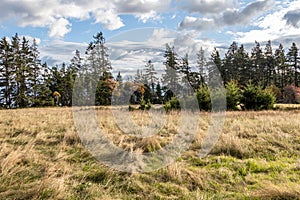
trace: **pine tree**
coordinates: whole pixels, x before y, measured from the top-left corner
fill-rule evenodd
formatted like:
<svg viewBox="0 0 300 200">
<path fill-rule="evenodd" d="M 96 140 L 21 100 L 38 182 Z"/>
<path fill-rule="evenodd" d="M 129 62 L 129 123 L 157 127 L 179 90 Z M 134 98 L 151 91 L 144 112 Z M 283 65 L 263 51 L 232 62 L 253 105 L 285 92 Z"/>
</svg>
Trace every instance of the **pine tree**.
<svg viewBox="0 0 300 200">
<path fill-rule="evenodd" d="M 299 60 L 298 51 L 299 51 L 295 43 L 292 43 L 292 45 L 289 50 L 287 54 L 287 60 L 289 65 L 288 76 L 289 84 L 295 84 L 293 85 L 297 86 L 299 85 L 298 80 L 298 71 L 299 65 L 298 67 Z"/>
<path fill-rule="evenodd" d="M 265 67 L 264 71 L 265 77 L 264 79 L 265 81 L 263 86 L 265 87 L 268 86 L 275 84 L 276 80 L 275 79 L 276 77 L 274 63 L 274 58 L 271 43 L 271 41 L 269 40 L 266 45 L 264 55 L 265 63 Z"/>
<path fill-rule="evenodd" d="M 205 73 L 206 73 L 205 70 L 207 63 L 204 53 L 205 53 L 202 47 L 201 47 L 198 53 L 197 54 L 197 66 L 199 73 L 200 78 L 202 83 L 204 83 L 205 79 L 204 81 Z"/>
<path fill-rule="evenodd" d="M 13 55 L 11 46 L 5 37 L 1 39 L 0 44 L 0 106 L 3 107 L 7 108 L 11 108 L 12 104 L 13 81 L 14 75 L 13 67 L 11 64 L 13 60 Z"/>
<path fill-rule="evenodd" d="M 71 59 L 71 65 L 70 67 L 75 70 L 78 71 L 80 70 L 82 66 L 83 58 L 82 58 L 79 50 L 76 50 L 75 53 L 74 57 Z"/>
<path fill-rule="evenodd" d="M 117 77 L 116 76 L 116 80 L 120 86 L 121 85 L 123 84 L 123 79 L 119 70 Z"/>
<path fill-rule="evenodd" d="M 82 70 L 83 73 L 80 78 L 80 82 L 82 83 L 81 88 L 83 95 L 85 95 L 85 100 L 87 104 L 94 104 L 93 99 L 96 91 L 96 103 L 97 105 L 101 102 L 106 102 L 107 97 L 102 96 L 101 95 L 100 91 L 106 91 L 107 87 L 105 83 L 106 81 L 112 78 L 111 69 L 111 64 L 109 60 L 108 49 L 105 45 L 105 39 L 102 32 L 98 32 L 93 38 L 94 39 L 89 45 L 86 51 L 86 60 Z M 102 101 L 102 97 L 105 99 Z"/>
<path fill-rule="evenodd" d="M 62 87 L 63 87 L 62 81 L 63 83 L 63 77 L 61 73 L 62 70 L 59 70 L 59 66 L 55 66 L 51 68 L 48 79 L 49 89 L 51 90 L 52 96 L 53 98 L 53 94 L 56 92 L 57 92 L 62 95 L 63 91 Z"/>
<path fill-rule="evenodd" d="M 253 84 L 261 84 L 263 81 L 264 83 L 264 59 L 261 47 L 260 46 L 260 42 L 259 44 L 256 40 L 255 42 L 255 46 L 252 48 L 251 57 L 251 71 L 252 71 L 250 79 L 252 80 Z"/>
<path fill-rule="evenodd" d="M 224 63 L 220 57 L 219 51 L 215 48 L 214 49 L 211 55 L 211 61 L 219 71 L 218 73 L 220 73 L 222 78 L 225 83 L 226 83 L 228 79 L 227 76 L 227 72 L 225 68 L 223 63 Z M 208 68 L 208 77 L 212 76 L 212 74 L 216 73 L 213 71 L 215 70 L 210 68 L 212 67 Z"/>
<path fill-rule="evenodd" d="M 192 82 L 194 81 L 192 76 L 191 68 L 189 64 L 189 61 L 188 54 L 184 54 L 186 55 L 182 58 L 180 67 L 180 71 L 183 75 L 181 81 L 183 88 L 187 91 L 181 90 L 185 92 L 185 95 L 192 95 L 193 91 L 190 90 L 190 89 L 194 83 Z"/>
<path fill-rule="evenodd" d="M 36 101 L 34 106 L 54 106 L 54 100 L 52 94 L 54 93 L 50 90 L 50 86 L 51 78 L 50 80 L 51 74 L 50 76 L 50 71 L 46 63 L 42 63 L 44 64 L 41 64 L 40 72 L 40 76 L 37 87 L 37 101 Z"/>
<path fill-rule="evenodd" d="M 43 83 L 41 83 L 42 79 L 41 75 L 42 71 L 41 61 L 39 58 L 39 53 L 37 44 L 35 39 L 34 38 L 33 43 L 30 48 L 29 60 L 27 64 L 28 64 L 28 69 L 27 67 L 28 73 L 28 92 L 27 92 L 30 99 L 30 102 L 32 106 L 36 106 L 36 104 L 40 104 L 36 101 L 38 101 L 38 93 L 39 85 Z"/>
<path fill-rule="evenodd" d="M 22 38 L 22 42 L 20 42 L 20 40 L 17 34 L 12 38 L 12 44 L 14 55 L 14 59 L 13 63 L 15 66 L 16 71 L 15 72 L 15 77 L 16 87 L 14 95 L 14 99 L 15 107 L 22 107 L 20 108 L 26 107 L 30 105 L 30 99 L 28 95 L 29 94 L 28 85 L 28 79 L 30 70 L 29 66 L 32 64 L 32 60 L 30 56 L 31 55 L 31 51 L 30 47 L 29 42 L 25 37 Z"/>
<path fill-rule="evenodd" d="M 143 83 L 144 78 L 143 80 L 143 74 L 142 70 L 138 69 L 137 68 L 136 74 L 134 76 L 134 82 L 137 83 Z"/>
<path fill-rule="evenodd" d="M 179 67 L 177 55 L 174 49 L 174 47 L 170 47 L 169 44 L 166 44 L 166 49 L 164 55 L 164 56 L 166 60 L 164 63 L 165 67 L 165 74 L 163 74 L 163 78 L 162 81 L 164 85 L 165 95 L 165 100 L 169 100 L 170 99 L 174 96 L 174 92 L 178 91 L 180 89 L 178 81 L 179 77 L 178 73 Z"/>
<path fill-rule="evenodd" d="M 278 48 L 278 49 L 275 50 L 274 62 L 275 62 L 277 78 L 276 79 L 276 86 L 282 89 L 283 90 L 286 85 L 287 85 L 286 80 L 287 69 L 286 60 L 284 49 L 282 44 L 280 44 Z"/>
<path fill-rule="evenodd" d="M 189 65 L 189 61 L 188 54 L 184 54 L 186 55 L 181 59 L 180 70 L 180 72 L 184 75 L 183 79 L 184 78 L 189 81 L 190 76 L 191 68 Z"/>
<path fill-rule="evenodd" d="M 250 70 L 250 59 L 248 54 L 244 48 L 244 47 L 242 44 L 238 49 L 236 55 L 235 53 L 234 63 L 237 76 L 236 74 L 234 77 L 234 81 L 238 81 L 240 84 L 241 85 L 246 85 L 248 82 L 250 78 L 251 71 Z"/>
<path fill-rule="evenodd" d="M 235 60 L 236 54 L 238 50 L 238 46 L 236 42 L 233 42 L 230 46 L 226 54 L 225 53 L 224 64 L 224 68 L 223 72 L 225 75 L 223 78 L 223 79 L 225 83 L 230 81 L 233 80 L 237 80 L 239 76 L 239 72 L 235 63 Z"/>
<path fill-rule="evenodd" d="M 157 103 L 160 104 L 163 102 L 162 90 L 160 82 L 159 81 L 156 85 L 156 92 L 155 90 L 157 98 Z"/>
<path fill-rule="evenodd" d="M 92 72 L 99 76 L 104 76 L 104 74 L 112 69 L 111 64 L 108 58 L 108 49 L 105 45 L 105 39 L 102 32 L 100 32 L 93 36 L 94 41 L 91 42 L 88 47 L 86 51 L 87 57 L 88 68 L 90 68 L 91 72 Z"/>
<path fill-rule="evenodd" d="M 146 63 L 145 68 L 145 77 L 147 84 L 149 84 L 151 86 L 152 92 L 154 92 L 155 86 L 155 82 L 159 79 L 156 77 L 157 73 L 151 60 L 150 60 Z"/>
</svg>

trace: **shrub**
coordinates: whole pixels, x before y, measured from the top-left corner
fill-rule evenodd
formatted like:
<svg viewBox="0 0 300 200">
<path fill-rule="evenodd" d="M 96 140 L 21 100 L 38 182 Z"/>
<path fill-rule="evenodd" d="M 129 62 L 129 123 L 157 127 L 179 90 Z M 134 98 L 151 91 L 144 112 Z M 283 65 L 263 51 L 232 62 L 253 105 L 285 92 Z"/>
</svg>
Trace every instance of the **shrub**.
<svg viewBox="0 0 300 200">
<path fill-rule="evenodd" d="M 168 112 L 172 110 L 177 110 L 181 108 L 180 105 L 180 104 L 177 98 L 176 97 L 172 97 L 169 101 L 168 100 L 164 106 L 165 110 Z"/>
<path fill-rule="evenodd" d="M 226 84 L 226 93 L 227 109 L 230 110 L 237 110 L 237 106 L 240 104 L 241 96 L 241 91 L 239 87 L 238 86 L 237 82 L 234 81 L 230 81 L 230 82 Z"/>
<path fill-rule="evenodd" d="M 258 102 L 259 110 L 266 110 L 273 109 L 274 107 L 274 105 L 276 101 L 276 97 L 272 91 L 268 90 L 262 90 L 259 94 L 258 98 Z"/>
<path fill-rule="evenodd" d="M 201 110 L 207 110 L 205 111 L 211 110 L 211 103 L 210 92 L 207 86 L 202 86 L 196 91 L 196 95 L 198 102 L 200 111 Z"/>
<path fill-rule="evenodd" d="M 289 85 L 284 88 L 283 97 L 283 102 L 286 103 L 300 103 L 300 87 L 297 87 L 293 85 Z"/>
<path fill-rule="evenodd" d="M 264 90 L 259 86 L 254 86 L 253 84 L 249 84 L 243 89 L 242 94 L 241 102 L 246 110 L 259 110 L 270 109 L 274 106 L 276 99 L 275 95 L 269 90 Z"/>
<path fill-rule="evenodd" d="M 196 109 L 197 111 L 198 109 L 198 102 L 196 96 L 187 96 L 184 98 L 179 100 L 183 100 L 181 101 L 180 101 L 182 105 L 181 107 L 184 109 L 190 110 L 192 111 Z"/>
<path fill-rule="evenodd" d="M 149 110 L 150 109 L 152 105 L 150 101 L 150 100 L 149 98 L 147 104 L 146 102 L 143 97 L 142 100 L 141 99 L 139 109 L 142 110 Z"/>
<path fill-rule="evenodd" d="M 276 98 L 277 103 L 278 102 L 282 102 L 283 100 L 283 95 L 281 91 L 281 89 L 274 85 L 270 85 L 272 86 L 269 86 L 265 89 L 267 90 L 274 94 Z"/>
<path fill-rule="evenodd" d="M 221 111 L 226 110 L 226 92 L 225 88 L 215 88 L 210 90 L 211 102 L 211 110 L 214 111 Z"/>
</svg>

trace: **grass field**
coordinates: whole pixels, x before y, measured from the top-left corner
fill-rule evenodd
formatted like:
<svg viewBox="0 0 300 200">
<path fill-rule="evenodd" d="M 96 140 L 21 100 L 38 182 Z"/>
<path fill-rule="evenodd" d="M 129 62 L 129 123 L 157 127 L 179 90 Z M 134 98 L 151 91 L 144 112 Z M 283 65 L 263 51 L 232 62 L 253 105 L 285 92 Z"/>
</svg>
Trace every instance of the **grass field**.
<svg viewBox="0 0 300 200">
<path fill-rule="evenodd" d="M 274 107 L 275 109 L 286 110 L 295 110 L 300 109 L 300 104 L 275 104 Z"/>
<path fill-rule="evenodd" d="M 227 112 L 224 128 L 217 144 L 206 158 L 200 159 L 198 155 L 210 121 L 209 113 L 194 113 L 191 117 L 201 116 L 200 126 L 195 139 L 190 148 L 173 164 L 157 171 L 137 174 L 131 174 L 114 170 L 99 163 L 82 145 L 74 127 L 71 108 L 31 108 L 33 109 L 0 110 L 0 199 L 300 199 L 300 110 L 282 110 L 251 112 Z M 138 139 L 132 136 L 123 134 L 118 130 L 108 109 L 98 109 L 97 113 L 99 125 L 116 145 L 130 151 L 141 152 L 155 151 L 171 141 L 174 136 L 179 113 L 169 113 L 167 117 L 167 123 L 160 131 L 158 136 L 154 136 L 148 139 Z M 131 113 L 138 123 L 147 123 L 148 114 L 137 111 Z"/>
</svg>

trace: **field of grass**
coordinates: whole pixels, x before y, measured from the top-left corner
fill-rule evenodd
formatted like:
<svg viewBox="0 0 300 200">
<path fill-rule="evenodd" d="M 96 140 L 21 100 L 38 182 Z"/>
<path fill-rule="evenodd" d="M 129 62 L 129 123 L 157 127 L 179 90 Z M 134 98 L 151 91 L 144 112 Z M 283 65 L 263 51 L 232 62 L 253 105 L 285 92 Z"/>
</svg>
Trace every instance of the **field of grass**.
<svg viewBox="0 0 300 200">
<path fill-rule="evenodd" d="M 275 104 L 274 107 L 275 109 L 286 110 L 293 110 L 300 109 L 300 104 Z"/>
<path fill-rule="evenodd" d="M 202 159 L 198 157 L 203 139 L 207 131 L 210 120 L 210 113 L 191 113 L 190 117 L 201 117 L 199 123 L 200 127 L 197 133 L 195 140 L 190 147 L 175 163 L 154 172 L 131 174 L 114 170 L 101 164 L 83 147 L 75 130 L 71 108 L 30 108 L 32 109 L 0 110 L 0 199 L 124 199 L 300 199 L 300 110 L 282 110 L 251 112 L 227 112 L 223 131 L 218 142 L 208 156 Z M 117 128 L 109 109 L 97 109 L 97 113 L 99 125 L 114 144 L 128 151 L 143 152 L 155 151 L 171 141 L 174 135 L 178 119 L 178 113 L 169 113 L 164 128 L 160 130 L 159 135 L 146 139 L 140 139 L 129 135 L 125 135 Z M 132 114 L 137 123 L 147 123 L 148 113 L 135 111 Z"/>
</svg>

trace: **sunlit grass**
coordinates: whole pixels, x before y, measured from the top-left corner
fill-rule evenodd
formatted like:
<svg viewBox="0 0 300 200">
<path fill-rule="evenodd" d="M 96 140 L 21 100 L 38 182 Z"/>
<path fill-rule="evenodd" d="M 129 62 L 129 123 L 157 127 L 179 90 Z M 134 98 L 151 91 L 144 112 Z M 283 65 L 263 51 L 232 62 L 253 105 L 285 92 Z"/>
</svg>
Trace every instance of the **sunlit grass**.
<svg viewBox="0 0 300 200">
<path fill-rule="evenodd" d="M 275 104 L 274 107 L 275 109 L 290 110 L 296 109 L 300 109 L 300 104 Z"/>
<path fill-rule="evenodd" d="M 32 109 L 0 110 L 0 199 L 248 199 L 296 199 L 300 197 L 300 110 L 285 111 L 279 110 L 255 112 L 227 112 L 226 120 L 219 141 L 208 156 L 202 159 L 198 157 L 203 139 L 206 135 L 210 120 L 210 113 L 192 113 L 189 117 L 201 117 L 199 121 L 199 129 L 191 146 L 176 162 L 155 172 L 140 174 L 131 174 L 116 171 L 99 163 L 82 145 L 74 125 L 71 108 L 30 108 Z M 172 138 L 177 134 L 176 129 L 180 121 L 178 112 L 165 114 L 164 126 L 159 129 L 158 133 L 148 138 L 139 138 L 132 134 L 124 134 L 116 124 L 110 109 L 97 109 L 98 122 L 104 133 L 114 144 L 128 151 L 139 153 L 155 151 L 172 142 Z M 150 122 L 148 112 L 135 111 L 130 114 L 136 124 L 147 126 Z"/>
</svg>

